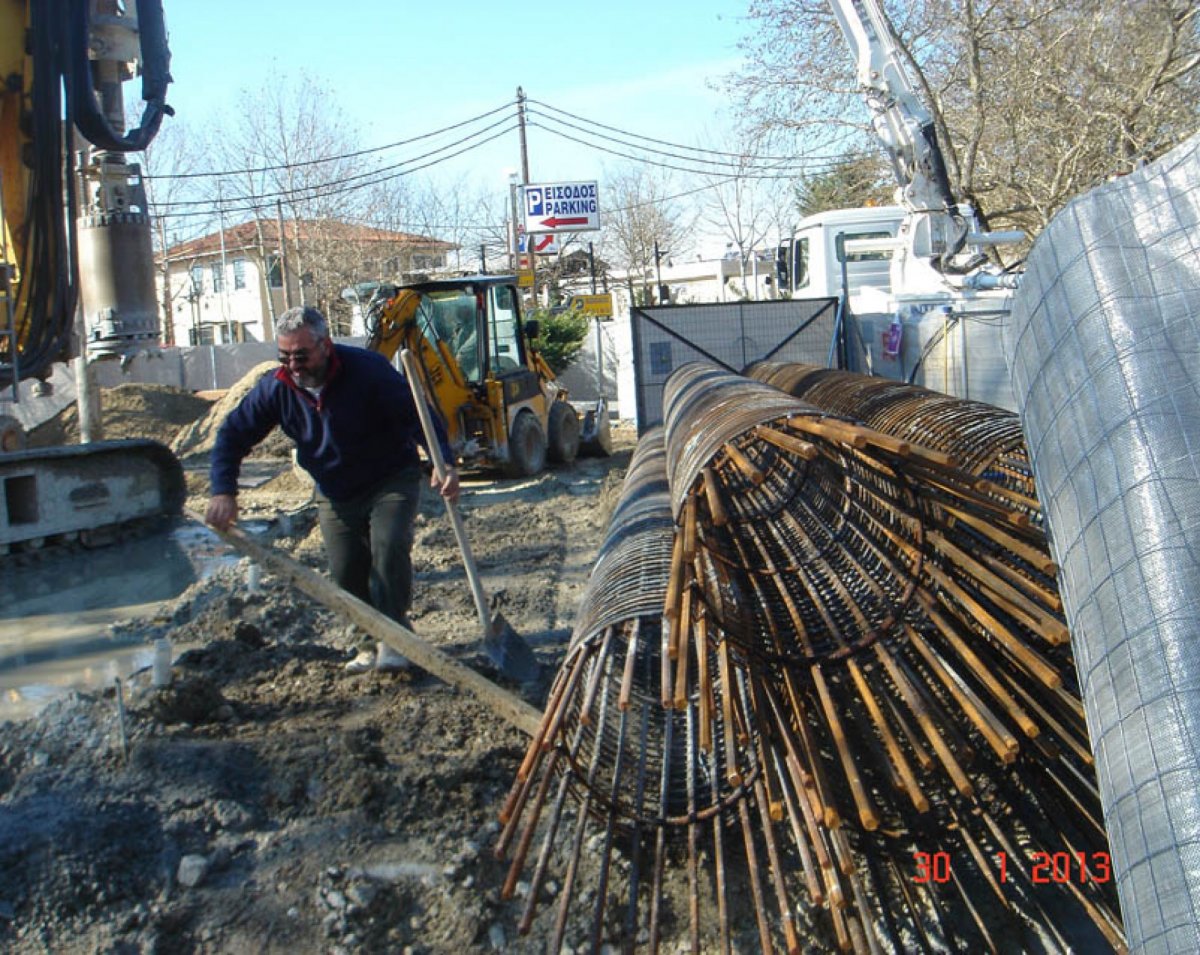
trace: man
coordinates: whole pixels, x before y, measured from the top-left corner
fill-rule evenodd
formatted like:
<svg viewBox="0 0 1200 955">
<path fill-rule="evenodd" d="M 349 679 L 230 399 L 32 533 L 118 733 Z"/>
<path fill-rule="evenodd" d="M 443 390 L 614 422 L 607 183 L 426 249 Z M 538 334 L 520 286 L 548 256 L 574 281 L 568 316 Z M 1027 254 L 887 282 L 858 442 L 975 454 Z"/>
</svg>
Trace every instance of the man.
<svg viewBox="0 0 1200 955">
<path fill-rule="evenodd" d="M 405 377 L 380 354 L 331 342 L 325 317 L 316 308 L 306 306 L 288 309 L 275 323 L 280 369 L 262 378 L 227 417 L 218 432 L 210 464 L 211 497 L 205 520 L 217 529 L 226 529 L 238 519 L 237 482 L 241 461 L 277 425 L 296 443 L 297 461 L 316 482 L 319 520 L 332 579 L 342 587 L 407 628 L 412 589 L 411 553 L 421 480 L 417 446 L 426 444 L 410 387 Z M 363 672 L 371 667 L 393 672 L 408 668 L 408 660 L 380 641 L 374 659 L 366 652 L 346 666 L 350 672 Z M 455 500 L 459 490 L 458 473 L 450 466 L 442 483 L 435 474 L 429 483 L 447 499 Z M 443 458 L 448 464 L 455 459 L 435 416 Z"/>
</svg>

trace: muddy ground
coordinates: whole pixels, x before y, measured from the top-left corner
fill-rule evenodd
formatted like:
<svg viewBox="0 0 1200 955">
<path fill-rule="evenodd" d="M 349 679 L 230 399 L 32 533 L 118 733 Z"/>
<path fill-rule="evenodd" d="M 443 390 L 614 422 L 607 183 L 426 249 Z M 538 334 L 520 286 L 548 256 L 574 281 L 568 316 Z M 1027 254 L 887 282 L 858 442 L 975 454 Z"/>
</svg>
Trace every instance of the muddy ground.
<svg viewBox="0 0 1200 955">
<path fill-rule="evenodd" d="M 554 880 L 529 937 L 517 937 L 524 884 L 511 902 L 499 898 L 507 866 L 492 857 L 499 815 L 528 739 L 478 701 L 428 675 L 349 675 L 342 669 L 364 637 L 345 621 L 269 574 L 253 589 L 242 563 L 197 583 L 150 621 L 119 626 L 113 639 L 145 644 L 165 635 L 179 648 L 169 690 L 152 689 L 149 671 L 99 693 L 73 695 L 26 721 L 0 723 L 0 950 L 16 953 L 255 953 L 544 951 L 554 916 Z M 635 439 L 631 429 L 617 429 L 615 453 L 520 481 L 481 474 L 467 479 L 461 507 L 486 587 L 552 673 L 569 640 L 573 620 Z M 540 706 L 544 688 L 516 687 L 494 671 L 478 649 L 479 623 L 441 500 L 427 494 L 418 520 L 414 630 L 431 642 Z M 205 451 L 222 405 L 152 386 L 125 385 L 104 394 L 106 435 L 174 440 L 188 468 L 189 506 L 202 511 L 206 502 Z M 285 442 L 269 441 L 247 470 L 265 483 L 242 491 L 243 519 L 266 528 L 261 539 L 316 568 L 324 565 L 308 484 L 291 470 Z M 588 951 L 588 911 L 567 927 L 568 946 Z M 667 951 L 686 940 L 686 919 L 666 914 Z M 30 438 L 69 435 L 72 422 L 57 420 Z M 96 560 L 119 559 L 119 551 L 96 552 Z"/>
</svg>

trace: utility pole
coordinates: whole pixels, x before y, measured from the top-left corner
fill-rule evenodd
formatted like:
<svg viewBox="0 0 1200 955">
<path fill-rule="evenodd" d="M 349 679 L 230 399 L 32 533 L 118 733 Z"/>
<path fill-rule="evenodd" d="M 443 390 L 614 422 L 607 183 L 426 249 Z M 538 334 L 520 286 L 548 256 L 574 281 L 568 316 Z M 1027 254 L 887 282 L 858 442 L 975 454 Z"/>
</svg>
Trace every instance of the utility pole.
<svg viewBox="0 0 1200 955">
<path fill-rule="evenodd" d="M 661 274 L 661 259 L 662 255 L 660 251 L 658 240 L 654 239 L 654 254 L 656 277 L 656 292 L 655 297 L 660 305 L 663 304 L 663 288 Z"/>
<path fill-rule="evenodd" d="M 281 199 L 277 198 L 276 203 L 280 261 L 280 273 L 283 290 L 283 302 L 285 310 L 290 309 L 292 305 L 290 286 L 290 276 Z M 268 295 L 270 294 L 269 287 L 269 273 L 268 276 Z"/>
<path fill-rule="evenodd" d="M 530 179 L 526 129 L 526 111 L 525 102 L 526 98 L 522 88 L 517 87 L 517 99 L 521 166 L 522 184 L 526 185 L 530 184 Z"/>
<path fill-rule="evenodd" d="M 223 182 L 219 177 L 217 181 L 220 251 L 221 278 L 220 291 L 220 304 L 226 328 L 226 343 L 232 343 L 234 339 L 232 320 L 229 313 L 228 302 L 226 290 L 227 276 L 227 267 L 225 233 L 225 224 L 223 208 Z"/>
<path fill-rule="evenodd" d="M 170 347 L 175 345 L 173 313 L 171 308 L 172 298 L 170 280 L 170 265 L 167 253 L 168 249 L 165 228 L 165 217 L 159 214 L 157 221 L 162 259 L 161 271 L 162 285 L 163 337 L 165 346 Z"/>
<path fill-rule="evenodd" d="M 530 180 L 526 122 L 526 99 L 523 88 L 519 86 L 516 92 L 517 99 L 521 176 L 521 186 L 529 186 Z M 536 253 L 526 233 L 526 252 L 530 271 L 533 275 L 533 297 L 537 296 L 536 271 Z M 518 211 L 523 215 L 523 210 L 517 210 L 516 194 L 520 193 L 523 201 L 524 191 L 513 188 L 513 203 L 514 213 L 513 232 L 516 237 L 524 233 L 517 226 Z M 520 260 L 519 237 L 514 242 L 518 265 Z"/>
<path fill-rule="evenodd" d="M 520 239 L 524 232 L 518 225 L 518 198 L 517 173 L 511 172 L 509 178 L 509 198 L 510 220 L 507 238 L 509 245 L 509 269 L 515 271 L 520 267 Z"/>
</svg>

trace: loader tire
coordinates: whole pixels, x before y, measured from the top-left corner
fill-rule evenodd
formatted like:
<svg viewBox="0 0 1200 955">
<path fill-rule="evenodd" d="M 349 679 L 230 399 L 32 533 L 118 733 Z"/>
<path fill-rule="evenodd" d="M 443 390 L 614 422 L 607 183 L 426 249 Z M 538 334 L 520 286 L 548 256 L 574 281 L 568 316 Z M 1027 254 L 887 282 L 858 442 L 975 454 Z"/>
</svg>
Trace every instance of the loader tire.
<svg viewBox="0 0 1200 955">
<path fill-rule="evenodd" d="M 509 457 L 505 471 L 511 476 L 532 476 L 542 471 L 545 466 L 547 451 L 546 435 L 536 417 L 530 411 L 523 411 L 515 418 L 509 438 Z"/>
<path fill-rule="evenodd" d="M 577 457 L 580 445 L 581 425 L 575 409 L 565 401 L 558 400 L 551 403 L 548 418 L 548 445 L 547 454 L 550 461 L 557 464 L 571 464 Z"/>
</svg>

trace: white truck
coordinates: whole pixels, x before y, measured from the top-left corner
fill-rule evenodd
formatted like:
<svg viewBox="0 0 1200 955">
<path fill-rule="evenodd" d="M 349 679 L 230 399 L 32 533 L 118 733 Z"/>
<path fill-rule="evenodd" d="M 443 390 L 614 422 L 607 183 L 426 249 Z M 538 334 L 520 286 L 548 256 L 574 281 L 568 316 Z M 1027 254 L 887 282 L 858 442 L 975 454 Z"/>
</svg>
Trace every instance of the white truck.
<svg viewBox="0 0 1200 955">
<path fill-rule="evenodd" d="M 841 302 L 849 368 L 910 381 L 945 393 L 1015 409 L 999 336 L 1018 277 L 999 269 L 985 253 L 990 246 L 1022 240 L 1020 232 L 990 233 L 980 229 L 974 208 L 954 200 L 930 115 L 915 92 L 888 24 L 875 0 L 829 0 L 857 62 L 859 84 L 872 115 L 872 125 L 890 160 L 897 180 L 896 205 L 827 211 L 802 219 L 776 252 L 780 290 L 796 297 L 837 297 Z"/>
</svg>

